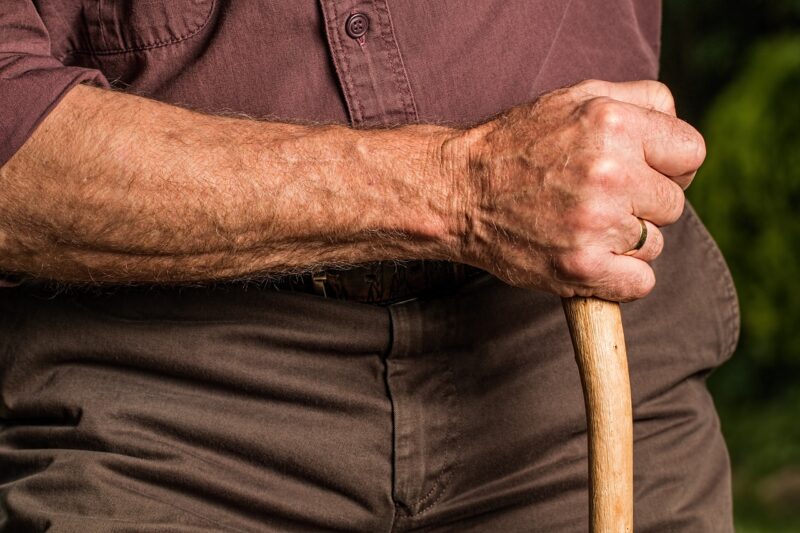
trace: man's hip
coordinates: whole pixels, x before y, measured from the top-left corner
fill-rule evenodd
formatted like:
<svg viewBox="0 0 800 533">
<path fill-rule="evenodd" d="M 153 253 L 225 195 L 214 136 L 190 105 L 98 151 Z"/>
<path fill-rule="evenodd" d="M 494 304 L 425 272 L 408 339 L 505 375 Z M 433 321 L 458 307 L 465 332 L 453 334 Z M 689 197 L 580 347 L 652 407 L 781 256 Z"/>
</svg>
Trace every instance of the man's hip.
<svg viewBox="0 0 800 533">
<path fill-rule="evenodd" d="M 0 432 L 0 522 L 10 531 L 180 531 L 428 530 L 433 531 L 571 531 L 585 529 L 587 515 L 585 423 L 579 379 L 557 297 L 509 287 L 485 275 L 444 294 L 388 306 L 373 306 L 306 295 L 228 285 L 215 288 L 91 290 L 45 296 L 23 288 L 8 290 L 0 305 L 0 359 L 3 426 Z M 735 340 L 736 309 L 728 274 L 699 222 L 689 213 L 668 235 L 669 248 L 656 265 L 660 283 L 648 299 L 624 306 L 635 408 L 636 525 L 638 531 L 693 530 L 731 530 L 728 460 L 713 406 L 704 384 L 704 375 L 728 356 Z"/>
</svg>

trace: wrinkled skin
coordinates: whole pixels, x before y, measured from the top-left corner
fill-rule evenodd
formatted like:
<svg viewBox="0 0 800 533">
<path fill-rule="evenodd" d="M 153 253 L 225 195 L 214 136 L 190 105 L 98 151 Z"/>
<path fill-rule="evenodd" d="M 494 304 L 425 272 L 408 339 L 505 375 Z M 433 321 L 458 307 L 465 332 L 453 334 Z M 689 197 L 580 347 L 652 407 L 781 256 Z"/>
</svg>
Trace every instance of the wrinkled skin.
<svg viewBox="0 0 800 533">
<path fill-rule="evenodd" d="M 643 297 L 652 290 L 656 278 L 649 263 L 662 252 L 664 240 L 658 228 L 676 222 L 684 209 L 684 194 L 706 154 L 702 136 L 688 124 L 676 118 L 672 94 L 663 84 L 651 81 L 616 83 L 589 80 L 545 95 L 533 103 L 514 108 L 495 119 L 465 132 L 454 141 L 455 152 L 462 154 L 469 189 L 465 195 L 465 224 L 462 260 L 490 271 L 510 284 L 543 290 L 565 296 L 582 295 L 624 301 Z M 640 250 L 631 250 L 639 240 L 643 228 L 637 216 L 647 222 L 647 240 Z"/>
</svg>

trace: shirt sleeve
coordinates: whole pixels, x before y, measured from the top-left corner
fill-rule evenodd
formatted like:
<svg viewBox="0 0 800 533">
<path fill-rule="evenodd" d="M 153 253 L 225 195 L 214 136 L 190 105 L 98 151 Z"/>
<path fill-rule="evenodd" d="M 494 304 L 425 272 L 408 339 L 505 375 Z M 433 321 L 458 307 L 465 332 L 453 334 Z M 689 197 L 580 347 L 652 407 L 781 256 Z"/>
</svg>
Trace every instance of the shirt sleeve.
<svg viewBox="0 0 800 533">
<path fill-rule="evenodd" d="M 50 39 L 46 29 L 31 0 L 2 0 L 0 12 L 0 166 L 6 163 L 31 135 L 38 125 L 75 84 L 87 82 L 108 88 L 108 82 L 98 70 L 65 65 L 51 55 Z"/>
</svg>

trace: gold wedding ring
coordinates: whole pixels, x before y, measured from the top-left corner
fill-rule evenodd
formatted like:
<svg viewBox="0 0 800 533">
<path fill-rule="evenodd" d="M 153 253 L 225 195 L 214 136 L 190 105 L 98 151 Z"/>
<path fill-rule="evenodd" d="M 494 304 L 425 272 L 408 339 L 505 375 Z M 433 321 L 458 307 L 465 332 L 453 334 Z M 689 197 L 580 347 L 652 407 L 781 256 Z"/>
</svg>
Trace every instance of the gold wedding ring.
<svg viewBox="0 0 800 533">
<path fill-rule="evenodd" d="M 642 248 L 647 241 L 648 231 L 647 226 L 645 222 L 642 218 L 637 217 L 641 225 L 641 230 L 639 239 L 632 249 L 627 252 L 627 254 L 632 254 L 636 252 Z"/>
</svg>

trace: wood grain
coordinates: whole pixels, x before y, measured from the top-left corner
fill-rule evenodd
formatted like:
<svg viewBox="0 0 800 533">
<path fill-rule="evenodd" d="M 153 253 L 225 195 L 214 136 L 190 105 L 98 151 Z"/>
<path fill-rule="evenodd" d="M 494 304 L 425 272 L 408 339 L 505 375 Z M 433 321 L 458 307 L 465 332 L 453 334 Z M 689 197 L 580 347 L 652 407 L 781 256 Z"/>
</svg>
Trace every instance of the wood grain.
<svg viewBox="0 0 800 533">
<path fill-rule="evenodd" d="M 563 298 L 563 304 L 574 348 L 583 387 L 588 428 L 589 448 L 590 509 L 590 531 L 597 533 L 631 533 L 633 526 L 633 443 L 631 393 L 623 329 L 619 304 L 593 298 Z"/>
</svg>

